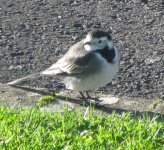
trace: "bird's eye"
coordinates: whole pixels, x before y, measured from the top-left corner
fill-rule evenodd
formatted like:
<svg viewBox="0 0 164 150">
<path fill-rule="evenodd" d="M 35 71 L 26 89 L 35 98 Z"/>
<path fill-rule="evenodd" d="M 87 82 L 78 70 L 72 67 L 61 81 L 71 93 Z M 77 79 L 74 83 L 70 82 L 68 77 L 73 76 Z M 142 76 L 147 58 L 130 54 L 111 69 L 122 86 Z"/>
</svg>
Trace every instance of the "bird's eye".
<svg viewBox="0 0 164 150">
<path fill-rule="evenodd" d="M 101 44 L 102 42 L 102 40 L 98 40 L 100 41 L 97 43 Z"/>
</svg>

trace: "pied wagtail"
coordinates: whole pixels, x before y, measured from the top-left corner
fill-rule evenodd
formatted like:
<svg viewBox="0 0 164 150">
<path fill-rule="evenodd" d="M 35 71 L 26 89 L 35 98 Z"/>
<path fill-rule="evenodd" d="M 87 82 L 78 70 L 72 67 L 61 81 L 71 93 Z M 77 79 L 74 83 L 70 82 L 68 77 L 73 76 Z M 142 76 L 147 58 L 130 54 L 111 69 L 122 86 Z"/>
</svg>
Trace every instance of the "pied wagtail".
<svg viewBox="0 0 164 150">
<path fill-rule="evenodd" d="M 81 95 L 82 97 L 86 102 L 89 97 L 88 90 L 93 90 L 104 86 L 108 83 L 112 81 L 118 70 L 119 66 L 119 53 L 118 49 L 114 46 L 111 36 L 109 33 L 101 30 L 92 30 L 87 34 L 86 38 L 75 44 L 70 48 L 64 56 L 51 66 L 49 68 L 42 72 L 27 76 L 11 82 L 7 84 L 9 85 L 13 85 L 18 82 L 22 81 L 28 78 L 35 77 L 42 75 L 56 76 L 60 78 L 65 84 L 67 89 L 78 91 Z M 87 99 L 84 95 L 83 92 L 86 92 L 87 96 Z"/>
</svg>

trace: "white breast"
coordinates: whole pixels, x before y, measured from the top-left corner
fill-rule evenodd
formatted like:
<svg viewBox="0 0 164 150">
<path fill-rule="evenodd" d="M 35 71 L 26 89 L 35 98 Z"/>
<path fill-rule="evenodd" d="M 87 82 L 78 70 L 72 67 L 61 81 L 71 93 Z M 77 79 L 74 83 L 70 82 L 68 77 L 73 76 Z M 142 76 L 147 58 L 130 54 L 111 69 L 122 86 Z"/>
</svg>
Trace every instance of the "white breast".
<svg viewBox="0 0 164 150">
<path fill-rule="evenodd" d="M 114 60 L 114 63 L 108 63 L 101 55 L 97 53 L 97 57 L 102 60 L 102 68 L 99 72 L 95 74 L 91 74 L 91 75 L 84 79 L 78 79 L 74 78 L 70 79 L 69 80 L 66 84 L 66 88 L 77 91 L 86 91 L 96 89 L 104 86 L 108 83 L 112 81 L 112 80 L 116 74 L 118 70 L 119 66 L 119 57 L 118 52 L 116 52 L 116 56 Z"/>
</svg>

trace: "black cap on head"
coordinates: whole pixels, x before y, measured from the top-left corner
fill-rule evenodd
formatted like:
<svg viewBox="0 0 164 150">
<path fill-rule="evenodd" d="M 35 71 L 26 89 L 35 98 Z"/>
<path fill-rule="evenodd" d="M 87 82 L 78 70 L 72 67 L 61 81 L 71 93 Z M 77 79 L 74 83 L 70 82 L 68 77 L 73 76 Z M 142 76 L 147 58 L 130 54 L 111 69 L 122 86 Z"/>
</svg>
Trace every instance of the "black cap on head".
<svg viewBox="0 0 164 150">
<path fill-rule="evenodd" d="M 107 40 L 112 40 L 111 35 L 107 32 L 100 30 L 93 30 L 89 32 L 88 35 L 94 38 L 108 37 L 107 38 L 109 39 Z"/>
</svg>

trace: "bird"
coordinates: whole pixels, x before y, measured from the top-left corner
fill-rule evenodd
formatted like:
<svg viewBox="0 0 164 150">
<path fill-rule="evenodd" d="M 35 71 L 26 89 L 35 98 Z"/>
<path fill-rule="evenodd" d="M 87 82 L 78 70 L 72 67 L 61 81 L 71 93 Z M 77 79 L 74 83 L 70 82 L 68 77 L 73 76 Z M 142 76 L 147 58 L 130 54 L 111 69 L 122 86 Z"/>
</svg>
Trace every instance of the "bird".
<svg viewBox="0 0 164 150">
<path fill-rule="evenodd" d="M 65 85 L 67 89 L 79 92 L 81 96 L 82 99 L 86 102 L 92 97 L 89 95 L 89 91 L 98 89 L 99 88 L 104 86 L 110 82 L 112 81 L 112 80 L 116 75 L 119 68 L 119 51 L 120 50 L 115 47 L 110 33 L 106 31 L 98 29 L 94 29 L 87 33 L 87 34 L 85 38 L 71 46 L 62 58 L 60 58 L 57 62 L 53 64 L 47 69 L 38 73 L 24 77 L 8 83 L 8 85 L 12 85 L 28 78 L 39 76 L 57 76 Z M 86 93 L 87 97 L 83 94 Z"/>
</svg>

